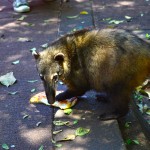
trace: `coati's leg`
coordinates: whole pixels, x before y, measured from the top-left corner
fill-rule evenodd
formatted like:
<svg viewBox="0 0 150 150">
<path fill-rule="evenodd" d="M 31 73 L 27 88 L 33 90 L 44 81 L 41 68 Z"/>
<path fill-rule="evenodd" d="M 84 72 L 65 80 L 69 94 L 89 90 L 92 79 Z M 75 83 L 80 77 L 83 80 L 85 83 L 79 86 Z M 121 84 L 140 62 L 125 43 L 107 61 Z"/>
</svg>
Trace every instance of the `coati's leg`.
<svg viewBox="0 0 150 150">
<path fill-rule="evenodd" d="M 128 112 L 129 108 L 128 104 L 129 106 L 129 103 L 130 97 L 126 96 L 126 98 L 123 94 L 121 97 L 121 95 L 119 96 L 113 96 L 111 99 L 112 111 L 101 114 L 100 117 L 101 120 L 105 120 L 116 119 L 120 117 L 125 116 Z"/>
<path fill-rule="evenodd" d="M 118 83 L 116 86 L 112 87 L 112 89 L 109 93 L 109 96 L 111 101 L 110 101 L 112 108 L 112 110 L 107 112 L 100 115 L 100 119 L 103 120 L 117 119 L 118 118 L 124 116 L 128 113 L 129 107 L 129 103 L 132 91 L 131 88 L 122 84 L 121 83 L 118 87 Z"/>
<path fill-rule="evenodd" d="M 105 93 L 97 93 L 96 96 L 96 100 L 99 100 L 97 101 L 105 103 L 109 102 L 109 98 L 107 94 Z"/>
<path fill-rule="evenodd" d="M 61 93 L 60 94 L 56 96 L 56 100 L 60 101 L 63 100 L 71 98 L 75 96 L 78 97 L 76 96 L 81 96 L 87 91 L 81 90 L 75 91 L 74 89 L 74 91 L 67 89 L 65 92 Z"/>
</svg>

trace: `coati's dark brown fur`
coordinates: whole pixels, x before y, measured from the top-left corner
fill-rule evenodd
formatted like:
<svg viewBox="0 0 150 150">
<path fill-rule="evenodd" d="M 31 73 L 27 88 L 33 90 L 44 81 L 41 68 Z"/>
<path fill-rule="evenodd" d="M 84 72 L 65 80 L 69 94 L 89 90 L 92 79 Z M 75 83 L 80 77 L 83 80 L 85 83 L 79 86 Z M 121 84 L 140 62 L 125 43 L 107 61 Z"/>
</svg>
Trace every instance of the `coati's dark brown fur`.
<svg viewBox="0 0 150 150">
<path fill-rule="evenodd" d="M 87 91 L 92 89 L 100 92 L 105 92 L 108 94 L 115 111 L 109 112 L 111 113 L 101 115 L 101 119 L 110 119 L 119 117 L 126 114 L 128 110 L 128 106 L 130 99 L 132 93 L 136 86 L 140 85 L 148 76 L 150 72 L 150 44 L 142 40 L 136 36 L 127 32 L 123 30 L 113 29 L 104 29 L 102 30 L 84 30 L 78 31 L 72 34 L 65 35 L 51 44 L 47 49 L 39 53 L 34 54 L 37 61 L 37 67 L 40 75 L 44 82 L 47 97 L 50 103 L 54 103 L 55 89 L 55 84 L 59 78 L 61 80 L 68 86 L 68 90 L 61 94 L 55 97 L 56 99 L 61 100 L 75 96 L 83 95 Z"/>
</svg>

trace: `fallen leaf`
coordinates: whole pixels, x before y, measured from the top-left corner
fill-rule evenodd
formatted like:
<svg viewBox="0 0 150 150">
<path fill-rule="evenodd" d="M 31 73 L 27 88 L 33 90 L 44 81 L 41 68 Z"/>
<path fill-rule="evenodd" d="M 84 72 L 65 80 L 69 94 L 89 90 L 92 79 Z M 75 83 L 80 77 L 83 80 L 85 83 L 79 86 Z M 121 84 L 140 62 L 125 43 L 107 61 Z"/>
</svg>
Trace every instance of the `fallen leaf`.
<svg viewBox="0 0 150 150">
<path fill-rule="evenodd" d="M 145 15 L 142 13 L 139 15 L 142 17 Z"/>
<path fill-rule="evenodd" d="M 130 145 L 132 142 L 132 140 L 130 139 L 128 139 L 124 142 L 128 145 Z"/>
<path fill-rule="evenodd" d="M 62 147 L 62 144 L 55 144 L 55 147 L 59 148 Z"/>
<path fill-rule="evenodd" d="M 65 114 L 70 115 L 72 113 L 72 109 L 70 108 L 66 109 L 64 111 Z"/>
<path fill-rule="evenodd" d="M 60 126 L 67 125 L 71 122 L 67 121 L 63 121 L 59 120 L 57 121 L 53 121 L 53 124 L 57 126 Z"/>
<path fill-rule="evenodd" d="M 32 90 L 31 88 L 31 93 L 35 92 L 36 90 L 34 87 Z"/>
<path fill-rule="evenodd" d="M 53 139 L 51 139 L 51 142 L 54 144 L 57 142 Z"/>
<path fill-rule="evenodd" d="M 145 37 L 149 40 L 150 40 L 150 34 L 146 33 Z"/>
<path fill-rule="evenodd" d="M 138 140 L 132 140 L 133 143 L 139 145 L 140 144 Z"/>
<path fill-rule="evenodd" d="M 33 83 L 34 83 L 38 81 L 39 80 L 29 80 L 26 82 Z"/>
<path fill-rule="evenodd" d="M 25 119 L 29 117 L 29 115 L 25 114 L 23 117 L 23 119 Z"/>
<path fill-rule="evenodd" d="M 129 16 L 125 16 L 125 19 L 130 20 L 133 18 Z"/>
<path fill-rule="evenodd" d="M 79 17 L 79 15 L 74 15 L 76 16 L 67 16 L 68 19 L 74 19 Z"/>
<path fill-rule="evenodd" d="M 58 131 L 53 131 L 54 136 L 55 135 L 63 131 L 64 130 L 56 130 Z"/>
<path fill-rule="evenodd" d="M 107 23 L 112 24 L 116 24 L 117 25 L 124 22 L 124 20 L 112 20 Z"/>
<path fill-rule="evenodd" d="M 7 93 L 11 95 L 15 95 L 19 92 L 17 91 L 13 92 L 9 92 Z"/>
<path fill-rule="evenodd" d="M 2 148 L 5 150 L 9 150 L 9 146 L 8 145 L 4 143 L 3 145 L 2 143 Z"/>
<path fill-rule="evenodd" d="M 70 135 L 68 135 L 64 138 L 57 141 L 58 142 L 67 141 L 71 141 L 75 139 L 76 137 L 76 135 L 72 134 Z"/>
<path fill-rule="evenodd" d="M 75 134 L 77 136 L 83 136 L 89 133 L 90 131 L 90 129 L 87 129 L 85 128 L 80 127 L 76 129 Z"/>
<path fill-rule="evenodd" d="M 86 11 L 81 11 L 80 13 L 81 15 L 85 15 L 90 14 Z"/>
<path fill-rule="evenodd" d="M 43 48 L 47 48 L 48 47 L 48 43 L 46 43 L 40 46 Z"/>
<path fill-rule="evenodd" d="M 0 80 L 1 84 L 2 84 L 8 87 L 11 85 L 12 85 L 17 81 L 13 74 L 13 72 L 9 72 L 11 73 L 7 73 L 6 75 L 0 76 Z"/>
<path fill-rule="evenodd" d="M 33 23 L 27 23 L 27 26 L 32 27 L 36 25 Z"/>
<path fill-rule="evenodd" d="M 149 108 L 146 112 L 147 115 L 150 115 L 150 110 Z"/>
<path fill-rule="evenodd" d="M 36 50 L 35 46 L 34 48 L 31 48 L 30 50 L 31 52 L 36 51 Z"/>
<path fill-rule="evenodd" d="M 42 122 L 40 122 L 40 121 L 36 123 L 36 126 L 39 127 L 40 126 Z"/>
<path fill-rule="evenodd" d="M 14 148 L 15 148 L 15 145 L 12 145 L 9 147 Z"/>
<path fill-rule="evenodd" d="M 125 124 L 125 128 L 129 128 L 131 124 L 131 122 L 126 122 Z"/>
<path fill-rule="evenodd" d="M 41 145 L 38 150 L 44 150 L 44 146 L 42 145 Z"/>
<path fill-rule="evenodd" d="M 21 17 L 16 20 L 18 21 L 23 21 L 27 16 L 26 15 L 22 15 Z"/>
<path fill-rule="evenodd" d="M 23 37 L 19 37 L 18 40 L 20 42 L 31 42 L 34 41 L 29 38 Z"/>
<path fill-rule="evenodd" d="M 78 122 L 78 120 L 76 120 L 72 122 L 74 123 L 72 124 L 77 124 Z"/>
<path fill-rule="evenodd" d="M 20 63 L 20 60 L 15 60 L 17 61 L 13 61 L 12 64 L 15 65 Z"/>
</svg>

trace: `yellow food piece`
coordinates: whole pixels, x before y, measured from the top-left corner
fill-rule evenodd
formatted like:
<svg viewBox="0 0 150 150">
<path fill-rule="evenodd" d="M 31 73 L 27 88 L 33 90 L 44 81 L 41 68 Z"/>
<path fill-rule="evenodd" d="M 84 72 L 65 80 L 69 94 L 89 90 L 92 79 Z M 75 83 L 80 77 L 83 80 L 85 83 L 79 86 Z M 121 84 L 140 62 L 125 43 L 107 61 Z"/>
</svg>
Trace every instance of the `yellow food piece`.
<svg viewBox="0 0 150 150">
<path fill-rule="evenodd" d="M 78 98 L 74 97 L 70 99 L 60 101 L 56 101 L 52 104 L 51 105 L 49 104 L 45 94 L 45 92 L 41 92 L 37 94 L 32 97 L 31 96 L 30 103 L 42 103 L 46 105 L 54 106 L 55 107 L 59 107 L 61 109 L 67 109 L 75 105 L 77 101 L 77 99 Z"/>
<path fill-rule="evenodd" d="M 77 100 L 76 96 L 75 98 L 74 96 L 73 98 L 65 100 L 59 101 L 55 101 L 54 105 L 53 103 L 52 106 L 59 107 L 61 109 L 67 109 L 72 107 L 76 104 Z"/>
</svg>

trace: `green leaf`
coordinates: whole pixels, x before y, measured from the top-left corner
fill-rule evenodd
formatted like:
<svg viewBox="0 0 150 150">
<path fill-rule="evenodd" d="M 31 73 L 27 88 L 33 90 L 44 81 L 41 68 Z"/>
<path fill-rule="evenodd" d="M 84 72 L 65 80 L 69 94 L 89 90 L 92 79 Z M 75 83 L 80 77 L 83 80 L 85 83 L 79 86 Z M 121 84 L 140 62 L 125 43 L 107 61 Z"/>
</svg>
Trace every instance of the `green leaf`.
<svg viewBox="0 0 150 150">
<path fill-rule="evenodd" d="M 8 145 L 4 143 L 3 145 L 2 143 L 2 148 L 5 150 L 9 150 L 9 146 Z"/>
<path fill-rule="evenodd" d="M 70 108 L 66 109 L 64 111 L 65 114 L 70 115 L 72 113 L 72 109 Z"/>
<path fill-rule="evenodd" d="M 149 40 L 150 40 L 150 34 L 146 33 L 145 37 Z"/>
<path fill-rule="evenodd" d="M 17 60 L 11 63 L 14 65 L 21 63 L 19 62 L 21 61 Z"/>
<path fill-rule="evenodd" d="M 81 11 L 80 13 L 81 15 L 85 15 L 90 14 L 86 11 Z"/>
<path fill-rule="evenodd" d="M 31 88 L 31 93 L 35 92 L 36 90 L 34 87 L 32 90 Z"/>
<path fill-rule="evenodd" d="M 129 128 L 131 124 L 131 122 L 126 122 L 125 124 L 125 128 Z"/>
<path fill-rule="evenodd" d="M 78 120 L 74 120 L 73 124 L 77 124 L 78 122 Z"/>
<path fill-rule="evenodd" d="M 27 23 L 27 26 L 32 27 L 36 25 L 33 23 Z"/>
<path fill-rule="evenodd" d="M 79 15 L 74 15 L 76 16 L 67 16 L 68 19 L 74 19 L 79 17 Z"/>
<path fill-rule="evenodd" d="M 62 147 L 62 144 L 55 144 L 55 147 L 59 148 Z"/>
<path fill-rule="evenodd" d="M 44 150 L 44 146 L 42 145 L 41 145 L 38 150 Z"/>
<path fill-rule="evenodd" d="M 11 73 L 7 73 L 6 75 L 0 76 L 0 83 L 8 87 L 8 86 L 12 85 L 17 81 L 13 74 L 13 72 L 9 72 Z"/>
<path fill-rule="evenodd" d="M 139 145 L 140 144 L 138 140 L 132 140 L 133 143 Z"/>
<path fill-rule="evenodd" d="M 61 126 L 69 124 L 69 121 L 63 121 L 57 120 L 59 121 L 53 121 L 53 124 L 57 126 Z"/>
<path fill-rule="evenodd" d="M 22 15 L 21 17 L 16 20 L 18 21 L 23 21 L 27 16 L 26 15 Z"/>
<path fill-rule="evenodd" d="M 60 130 L 56 131 L 53 131 L 54 136 L 55 135 L 63 131 L 64 130 Z"/>
<path fill-rule="evenodd" d="M 146 112 L 147 115 L 150 115 L 150 110 L 149 108 Z"/>
<path fill-rule="evenodd" d="M 124 142 L 128 145 L 131 145 L 132 144 L 132 140 L 130 139 L 128 139 Z"/>
<path fill-rule="evenodd" d="M 51 139 L 51 142 L 54 144 L 57 142 L 53 139 Z"/>
<path fill-rule="evenodd" d="M 19 92 L 17 91 L 13 92 L 9 92 L 7 93 L 11 95 L 15 95 Z"/>
<path fill-rule="evenodd" d="M 90 129 L 87 129 L 85 128 L 80 127 L 76 129 L 75 134 L 77 136 L 83 136 L 89 133 L 90 131 Z"/>
<path fill-rule="evenodd" d="M 29 80 L 26 82 L 30 83 L 34 83 L 38 81 L 39 80 Z"/>
<path fill-rule="evenodd" d="M 67 141 L 71 141 L 75 139 L 76 137 L 77 136 L 73 134 L 69 134 L 71 135 L 68 135 L 64 138 L 57 141 L 58 142 Z"/>
</svg>

